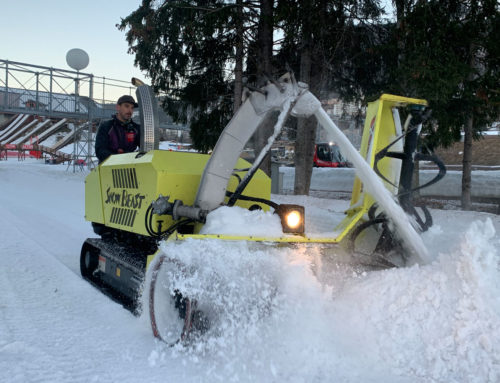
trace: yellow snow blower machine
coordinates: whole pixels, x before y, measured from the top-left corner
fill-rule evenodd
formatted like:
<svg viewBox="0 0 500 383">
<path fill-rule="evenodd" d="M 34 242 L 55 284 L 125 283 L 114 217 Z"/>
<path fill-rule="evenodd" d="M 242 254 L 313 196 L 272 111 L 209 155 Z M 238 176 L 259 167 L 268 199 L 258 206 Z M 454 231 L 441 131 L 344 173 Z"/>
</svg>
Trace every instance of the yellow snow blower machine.
<svg viewBox="0 0 500 383">
<path fill-rule="evenodd" d="M 82 277 L 135 313 L 141 312 L 140 298 L 144 291 L 149 294 L 149 310 L 154 335 L 171 344 L 186 338 L 192 329 L 210 325 L 203 318 L 195 300 L 184 294 L 181 287 L 171 290 L 167 302 L 155 301 L 156 274 L 161 267 L 183 268 L 178 259 L 171 259 L 159 249 L 163 241 L 214 238 L 221 241 L 244 241 L 271 244 L 333 244 L 353 248 L 363 241 L 374 242 L 372 247 L 379 257 L 388 249 L 397 247 L 414 261 L 424 263 L 430 259 L 418 233 L 427 229 L 432 223 L 430 213 L 425 209 L 423 215 L 412 206 L 412 176 L 415 162 L 424 160 L 436 163 L 440 171 L 431 184 L 445 175 L 444 165 L 433 154 L 422 154 L 417 151 L 417 142 L 423 121 L 428 117 L 427 101 L 384 94 L 376 101 L 368 105 L 360 151 L 356 150 L 323 110 L 318 99 L 309 92 L 306 85 L 295 81 L 292 75 L 288 74 L 256 91 L 246 91 L 245 100 L 222 133 L 211 155 L 159 150 L 157 105 L 151 88 L 146 85 L 138 85 L 136 93 L 140 105 L 141 143 L 139 152 L 114 155 L 92 170 L 85 180 L 85 218 L 92 223 L 98 238 L 88 238 L 83 244 L 80 261 Z M 350 205 L 342 221 L 327 234 L 314 235 L 308 231 L 304 207 L 290 204 L 278 204 L 271 201 L 271 180 L 259 167 L 289 115 L 303 117 L 314 116 L 357 170 Z M 222 206 L 234 206 L 248 209 L 270 211 L 280 216 L 282 234 L 278 236 L 230 235 L 220 233 L 200 234 L 209 214 Z M 265 119 L 274 111 L 281 111 L 268 143 L 252 164 L 240 158 L 246 144 Z M 403 124 L 400 118 L 401 109 L 408 117 Z M 377 233 L 376 237 L 365 235 L 368 229 Z M 146 271 L 152 277 L 145 283 Z"/>
</svg>

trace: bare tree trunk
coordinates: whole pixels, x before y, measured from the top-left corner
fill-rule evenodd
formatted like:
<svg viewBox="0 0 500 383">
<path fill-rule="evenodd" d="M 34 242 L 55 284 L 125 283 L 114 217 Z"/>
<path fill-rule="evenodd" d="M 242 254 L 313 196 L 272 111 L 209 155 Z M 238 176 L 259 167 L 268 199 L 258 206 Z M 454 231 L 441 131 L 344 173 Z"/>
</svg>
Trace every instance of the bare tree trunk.
<svg viewBox="0 0 500 383">
<path fill-rule="evenodd" d="M 273 0 L 260 0 L 260 6 L 261 10 L 258 28 L 258 44 L 259 48 L 258 55 L 257 66 L 258 76 L 261 78 L 266 75 L 273 75 L 272 64 L 273 34 Z M 260 152 L 273 132 L 274 123 L 274 119 L 268 117 L 261 125 L 255 134 L 255 148 L 256 156 Z M 271 176 L 271 165 L 270 152 L 264 159 L 260 167 L 267 175 Z"/>
<path fill-rule="evenodd" d="M 303 22 L 301 58 L 300 67 L 300 80 L 309 85 L 309 90 L 317 96 L 319 95 L 323 78 L 323 66 L 318 66 L 313 73 L 312 69 L 314 59 L 313 54 L 317 49 L 321 42 L 313 40 L 312 28 L 315 20 L 319 18 L 321 26 L 323 25 L 326 12 L 326 4 L 324 1 L 319 8 L 323 10 L 319 14 L 312 12 L 313 6 L 313 0 L 306 0 L 301 2 L 302 10 L 302 14 L 306 16 Z M 313 162 L 317 122 L 315 116 L 307 118 L 298 118 L 297 133 L 295 148 L 295 170 L 294 193 L 298 195 L 309 195 L 310 184 L 313 168 Z M 320 37 L 320 31 L 317 37 Z"/>
<path fill-rule="evenodd" d="M 297 195 L 309 195 L 310 183 L 312 175 L 312 166 L 316 133 L 317 122 L 315 117 L 312 116 L 308 118 L 300 118 L 298 122 L 297 131 L 297 138 L 295 148 L 295 169 L 294 192 Z"/>
<path fill-rule="evenodd" d="M 404 22 L 404 18 L 409 7 L 409 0 L 393 0 L 396 10 L 396 30 L 398 35 L 397 44 L 398 51 L 397 62 L 397 67 L 400 67 L 405 58 L 405 34 L 406 34 Z M 405 77 L 398 80 L 401 82 L 400 87 L 402 89 L 406 92 L 407 88 Z"/>
<path fill-rule="evenodd" d="M 235 72 L 234 94 L 233 115 L 238 110 L 241 104 L 242 99 L 242 95 L 243 83 L 242 85 L 243 67 L 244 46 L 243 37 L 243 11 L 242 0 L 236 0 L 237 12 L 236 40 L 235 55 L 235 67 L 234 74 Z"/>
<path fill-rule="evenodd" d="M 312 159 L 313 155 L 316 129 L 316 120 L 314 116 L 307 118 L 299 118 L 297 126 L 297 134 L 295 146 L 295 154 L 294 158 L 295 166 L 294 194 L 299 195 L 306 195 L 309 193 L 312 170 Z M 311 71 L 312 61 L 310 47 L 310 40 L 304 35 L 303 42 L 304 46 L 301 54 L 300 75 L 301 81 L 310 85 L 311 79 Z"/>
<path fill-rule="evenodd" d="M 463 210 L 471 210 L 472 206 L 471 197 L 471 184 L 472 162 L 472 149 L 474 126 L 474 110 L 473 108 L 469 111 L 469 115 L 466 123 L 464 127 L 464 147 L 463 156 L 462 179 L 462 188 L 461 205 Z M 477 59 L 478 51 L 477 45 L 471 41 L 469 49 L 470 54 L 469 65 L 470 71 L 467 80 L 471 84 L 477 77 L 477 71 L 479 68 L 479 64 Z"/>
<path fill-rule="evenodd" d="M 398 30 L 400 30 L 402 26 L 402 22 L 405 15 L 405 10 L 406 6 L 405 6 L 408 2 L 408 0 L 393 0 L 393 4 L 395 5 L 396 11 L 396 26 Z"/>
<path fill-rule="evenodd" d="M 474 122 L 473 115 L 469 116 L 469 117 L 464 129 L 464 148 L 463 157 L 462 180 L 462 188 L 461 205 L 463 210 L 470 210 L 472 206 L 471 201 L 471 187 L 472 153 L 473 131 L 473 126 Z"/>
</svg>

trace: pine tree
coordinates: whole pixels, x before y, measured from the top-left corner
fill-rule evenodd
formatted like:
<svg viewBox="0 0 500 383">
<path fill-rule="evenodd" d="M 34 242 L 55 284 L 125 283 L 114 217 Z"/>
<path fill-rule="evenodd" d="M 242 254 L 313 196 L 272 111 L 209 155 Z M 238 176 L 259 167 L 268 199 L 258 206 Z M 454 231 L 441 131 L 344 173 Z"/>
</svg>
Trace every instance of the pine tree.
<svg viewBox="0 0 500 383">
<path fill-rule="evenodd" d="M 154 90 L 163 95 L 162 107 L 177 122 L 189 124 L 194 148 L 206 152 L 213 148 L 222 130 L 232 115 L 235 107 L 236 91 L 241 98 L 241 72 L 236 81 L 231 69 L 235 66 L 241 70 L 245 28 L 254 28 L 253 4 L 252 11 L 242 1 L 234 2 L 218 0 L 195 1 L 191 0 L 166 0 L 160 3 L 149 0 L 144 0 L 139 8 L 121 21 L 119 28 L 126 31 L 127 40 L 129 44 L 129 52 L 135 54 L 135 64 L 149 75 Z"/>
<path fill-rule="evenodd" d="M 461 132 L 464 131 L 464 146 L 462 192 L 462 207 L 467 210 L 470 206 L 472 140 L 479 138 L 483 129 L 492 121 L 498 118 L 498 43 L 493 39 L 498 38 L 498 22 L 499 16 L 498 3 L 492 0 L 482 1 L 471 0 L 458 2 L 453 0 L 440 1 L 431 0 L 416 3 L 404 18 L 404 56 L 395 70 L 395 89 L 407 95 L 427 99 L 433 111 L 433 123 L 428 130 L 427 144 L 431 146 L 441 145 L 446 146 L 461 138 Z"/>
</svg>

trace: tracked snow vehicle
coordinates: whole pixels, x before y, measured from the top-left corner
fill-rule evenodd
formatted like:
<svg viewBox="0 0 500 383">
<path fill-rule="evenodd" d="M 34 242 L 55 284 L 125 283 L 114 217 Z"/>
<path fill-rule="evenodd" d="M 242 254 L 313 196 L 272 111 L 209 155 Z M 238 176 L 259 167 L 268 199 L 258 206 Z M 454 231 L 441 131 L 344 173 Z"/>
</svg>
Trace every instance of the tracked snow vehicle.
<svg viewBox="0 0 500 383">
<path fill-rule="evenodd" d="M 291 244 L 304 243 L 345 244 L 352 247 L 362 240 L 374 241 L 372 236 L 363 235 L 369 229 L 378 232 L 373 249 L 380 254 L 390 247 L 401 246 L 404 252 L 419 262 L 427 262 L 428 254 L 417 232 L 427 229 L 433 222 L 426 208 L 422 217 L 412 205 L 411 178 L 415 161 L 423 160 L 436 162 L 440 170 L 433 183 L 444 175 L 444 166 L 435 156 L 418 153 L 416 145 L 422 122 L 426 117 L 426 101 L 389 95 L 384 95 L 368 107 L 360 152 L 356 151 L 323 110 L 319 101 L 309 92 L 304 84 L 297 83 L 289 74 L 255 92 L 247 92 L 245 101 L 223 132 L 211 155 L 158 150 L 158 130 L 156 107 L 151 89 L 141 84 L 137 89 L 143 133 L 140 152 L 112 156 L 92 171 L 85 180 L 85 219 L 93 223 L 98 238 L 89 238 L 83 244 L 80 261 L 82 276 L 110 296 L 134 312 L 140 312 L 139 297 L 145 290 L 149 295 L 149 310 L 154 335 L 171 344 L 186 337 L 193 328 L 202 328 L 208 325 L 199 309 L 201 305 L 178 289 L 166 292 L 158 290 L 156 277 L 160 268 L 168 267 L 183 273 L 183 265 L 157 250 L 162 241 L 213 238 L 226 241 L 236 240 Z M 270 201 L 271 181 L 258 167 L 290 114 L 297 116 L 315 115 L 321 125 L 326 128 L 357 171 L 350 204 L 344 218 L 329 235 L 311 236 L 307 230 L 304 208 L 296 205 L 279 205 Z M 223 205 L 235 205 L 248 209 L 273 210 L 281 219 L 284 234 L 277 237 L 241 235 L 199 234 L 208 214 Z M 239 157 L 245 145 L 264 119 L 274 110 L 281 110 L 280 116 L 268 143 L 252 165 Z M 400 120 L 399 108 L 405 108 L 409 117 L 403 125 Z M 153 276 L 144 286 L 146 270 Z M 158 294 L 167 295 L 161 302 Z"/>
</svg>

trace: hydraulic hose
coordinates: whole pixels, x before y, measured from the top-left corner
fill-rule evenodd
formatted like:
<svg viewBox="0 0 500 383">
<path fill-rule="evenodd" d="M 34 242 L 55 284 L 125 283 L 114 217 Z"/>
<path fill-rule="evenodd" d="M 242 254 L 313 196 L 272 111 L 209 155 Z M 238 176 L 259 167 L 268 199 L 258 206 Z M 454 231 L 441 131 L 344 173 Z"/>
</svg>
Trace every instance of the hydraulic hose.
<svg viewBox="0 0 500 383">
<path fill-rule="evenodd" d="M 408 130 L 393 141 L 375 155 L 374 170 L 376 174 L 389 184 L 399 189 L 400 191 L 397 196 L 403 209 L 414 218 L 421 231 L 427 231 L 432 225 L 432 217 L 429 211 L 425 206 L 421 207 L 423 213 L 423 217 L 418 213 L 411 199 L 412 193 L 429 186 L 437 182 L 445 176 L 446 172 L 446 168 L 443 162 L 434 154 L 424 154 L 416 151 L 419 131 L 419 126 L 430 117 L 430 110 L 424 113 L 422 109 L 418 108 L 411 111 L 412 116 Z M 349 246 L 353 251 L 356 238 L 366 229 L 371 226 L 381 224 L 383 227 L 381 238 L 381 242 L 393 241 L 390 235 L 387 235 L 388 229 L 387 225 L 388 221 L 383 212 L 377 215 L 374 214 L 378 206 L 375 203 L 368 211 L 369 220 L 359 225 L 350 236 Z M 426 161 L 433 162 L 438 167 L 439 171 L 437 175 L 430 181 L 412 189 L 412 180 L 414 165 L 416 161 Z M 386 178 L 380 171 L 378 167 L 378 162 L 386 157 L 402 160 L 400 184 L 396 185 Z M 403 152 L 392 152 L 388 150 L 397 142 L 406 137 Z"/>
<path fill-rule="evenodd" d="M 146 211 L 145 218 L 145 227 L 148 234 L 152 237 L 159 239 L 167 237 L 171 235 L 177 228 L 186 224 L 192 223 L 194 221 L 191 219 L 187 219 L 181 220 L 169 226 L 166 230 L 162 230 L 161 225 L 161 220 L 159 223 L 159 227 L 157 231 L 153 227 L 153 208 L 150 204 Z"/>
</svg>

